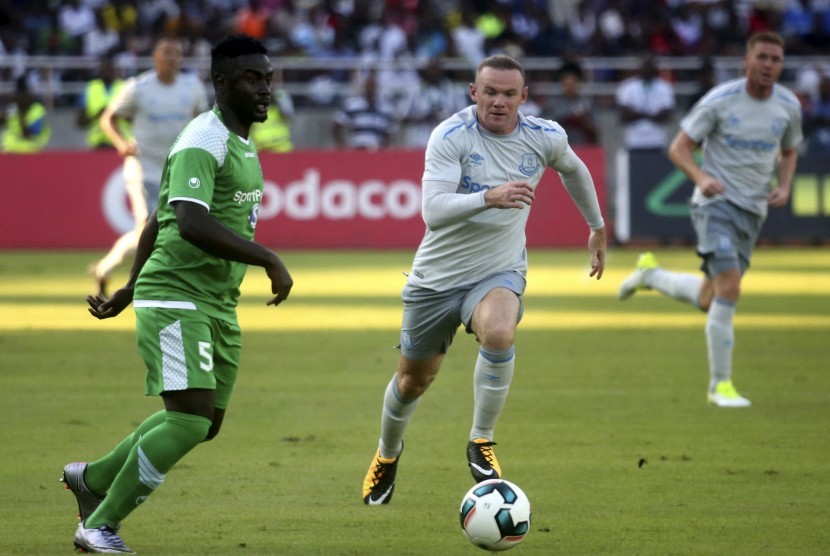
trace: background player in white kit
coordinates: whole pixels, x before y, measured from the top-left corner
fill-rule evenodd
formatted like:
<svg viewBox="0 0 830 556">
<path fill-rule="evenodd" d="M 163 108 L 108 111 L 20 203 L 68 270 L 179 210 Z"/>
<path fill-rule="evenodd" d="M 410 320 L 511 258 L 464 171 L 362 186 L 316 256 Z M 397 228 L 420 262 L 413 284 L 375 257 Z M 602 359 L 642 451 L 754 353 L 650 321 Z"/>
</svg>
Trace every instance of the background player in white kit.
<svg viewBox="0 0 830 556">
<path fill-rule="evenodd" d="M 125 184 L 136 227 L 120 237 L 104 257 L 92 265 L 91 270 L 101 296 L 106 296 L 106 286 L 111 272 L 129 255 L 135 252 L 139 236 L 149 214 L 156 208 L 164 163 L 169 149 L 178 135 L 190 120 L 208 108 L 207 91 L 197 75 L 181 73 L 183 52 L 181 43 L 177 38 L 163 37 L 156 42 L 152 56 L 155 68 L 127 81 L 121 91 L 111 102 L 100 118 L 102 129 L 124 159 L 124 174 Z M 117 124 L 120 117 L 132 121 L 133 138 L 126 137 Z"/>
<path fill-rule="evenodd" d="M 744 61 L 747 76 L 717 86 L 705 95 L 681 122 L 681 127 L 669 150 L 670 159 L 696 184 L 692 200 L 692 218 L 698 240 L 697 252 L 701 257 L 704 277 L 661 269 L 652 253 L 643 253 L 638 260 L 636 270 L 621 285 L 619 296 L 624 301 L 639 289 L 654 289 L 672 298 L 690 303 L 708 313 L 705 329 L 708 351 L 710 380 L 707 398 L 711 404 L 721 407 L 748 407 L 751 402 L 738 393 L 732 382 L 734 335 L 733 319 L 740 293 L 741 279 L 750 264 L 751 254 L 766 216 L 768 206 L 781 207 L 788 202 L 797 160 L 797 146 L 802 141 L 801 106 L 795 94 L 776 83 L 783 69 L 784 42 L 776 32 L 755 33 L 748 41 Z M 694 151 L 703 144 L 702 167 L 694 160 Z M 777 187 L 770 191 L 771 178 L 777 162 Z"/>
<path fill-rule="evenodd" d="M 475 481 L 501 477 L 501 470 L 492 448 L 494 427 L 506 399 L 514 369 L 514 335 L 523 310 L 521 301 L 527 268 L 525 228 L 536 188 L 547 166 L 556 169 L 591 230 L 588 243 L 591 260 L 591 276 L 602 277 L 605 262 L 606 238 L 604 223 L 591 176 L 583 162 L 571 151 L 563 128 L 551 121 L 519 114 L 519 108 L 528 97 L 523 67 L 509 56 L 497 55 L 480 62 L 469 94 L 476 103 L 438 125 L 431 136 L 426 152 L 423 180 L 423 216 L 428 229 L 417 252 L 403 294 L 404 307 L 399 365 L 386 390 L 383 403 L 380 444 L 363 482 L 363 503 L 373 505 L 390 502 L 405 430 L 421 396 L 433 380 L 460 324 L 477 337 L 480 347 L 474 374 L 474 416 L 466 454 Z"/>
</svg>

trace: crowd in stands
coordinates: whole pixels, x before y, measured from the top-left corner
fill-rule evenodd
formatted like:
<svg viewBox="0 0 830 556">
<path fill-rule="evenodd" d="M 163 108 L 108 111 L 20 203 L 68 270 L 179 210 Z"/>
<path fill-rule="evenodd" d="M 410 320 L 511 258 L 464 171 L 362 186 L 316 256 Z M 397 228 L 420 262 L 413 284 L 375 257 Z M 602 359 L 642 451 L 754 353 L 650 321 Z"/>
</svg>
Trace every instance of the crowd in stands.
<svg viewBox="0 0 830 556">
<path fill-rule="evenodd" d="M 183 40 L 185 57 L 208 57 L 210 46 L 229 33 L 242 32 L 261 39 L 273 57 L 286 56 L 314 59 L 352 58 L 367 61 L 396 61 L 402 69 L 378 74 L 379 88 L 398 87 L 396 109 L 410 109 L 426 72 L 412 69 L 428 67 L 430 61 L 450 58 L 469 61 L 470 70 L 485 56 L 502 52 L 518 58 L 555 58 L 563 62 L 553 67 L 570 67 L 584 58 L 625 56 L 690 57 L 705 61 L 717 56 L 742 56 L 745 39 L 756 30 L 774 30 L 785 36 L 787 56 L 828 54 L 830 41 L 830 0 L 145 0 L 0 0 L 0 58 L 17 55 L 82 56 L 96 60 L 105 55 L 116 55 L 119 67 L 129 69 L 131 61 L 149 54 L 158 36 L 173 35 Z M 319 70 L 318 74 L 282 75 L 283 81 L 309 82 L 311 103 L 334 106 L 343 102 L 332 91 L 355 77 L 344 70 Z M 806 109 L 821 105 L 819 89 L 822 79 L 830 74 L 830 63 L 808 67 L 790 81 L 797 81 Z M 622 82 L 626 72 L 585 75 L 585 81 Z M 8 65 L 0 70 L 1 80 L 12 84 L 26 68 Z M 58 76 L 30 76 L 30 86 L 37 92 L 39 79 L 67 79 L 70 70 Z M 96 70 L 90 64 L 75 81 L 94 79 Z M 469 70 L 456 77 L 461 83 L 469 79 Z M 711 64 L 702 63 L 699 70 L 711 72 Z M 696 81 L 698 68 L 690 76 Z"/>
<path fill-rule="evenodd" d="M 467 58 L 473 63 L 497 50 L 519 57 L 563 56 L 569 53 L 581 56 L 613 56 L 648 52 L 658 56 L 708 56 L 741 53 L 744 39 L 753 32 L 766 29 L 779 31 L 786 37 L 788 55 L 826 52 L 830 28 L 830 0 L 301 0 L 148 0 L 136 3 L 126 0 L 0 0 L 0 55 L 20 50 L 28 54 L 98 56 L 112 49 L 146 56 L 159 34 L 173 34 L 187 40 L 185 55 L 198 56 L 224 35 L 237 30 L 264 40 L 271 54 L 314 57 L 353 56 L 392 58 L 405 54 L 426 58 L 449 56 Z"/>
</svg>

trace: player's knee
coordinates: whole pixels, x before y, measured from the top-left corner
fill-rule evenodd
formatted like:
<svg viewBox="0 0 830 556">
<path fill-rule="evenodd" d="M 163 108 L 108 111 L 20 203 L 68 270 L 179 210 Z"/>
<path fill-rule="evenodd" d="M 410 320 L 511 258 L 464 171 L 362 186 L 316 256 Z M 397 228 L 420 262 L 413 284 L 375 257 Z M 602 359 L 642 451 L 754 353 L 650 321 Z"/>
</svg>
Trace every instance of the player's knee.
<svg viewBox="0 0 830 556">
<path fill-rule="evenodd" d="M 508 349 L 514 344 L 515 338 L 515 327 L 507 323 L 501 323 L 486 328 L 478 336 L 479 341 L 483 348 L 495 351 L 503 351 Z"/>
<path fill-rule="evenodd" d="M 203 441 L 204 442 L 210 441 L 215 438 L 219 434 L 221 427 L 221 423 L 214 422 L 209 429 L 207 434 Z"/>
<path fill-rule="evenodd" d="M 737 301 L 740 295 L 740 274 L 737 272 L 731 272 L 718 277 L 715 282 L 714 297 L 725 299 L 729 301 Z"/>
</svg>

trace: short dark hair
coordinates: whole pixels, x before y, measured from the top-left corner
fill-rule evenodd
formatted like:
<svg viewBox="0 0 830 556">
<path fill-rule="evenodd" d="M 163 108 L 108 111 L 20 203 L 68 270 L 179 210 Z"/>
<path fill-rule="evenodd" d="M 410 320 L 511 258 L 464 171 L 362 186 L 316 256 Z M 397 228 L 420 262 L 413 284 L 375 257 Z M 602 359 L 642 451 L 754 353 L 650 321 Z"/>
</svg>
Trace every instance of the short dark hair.
<svg viewBox="0 0 830 556">
<path fill-rule="evenodd" d="M 243 34 L 235 34 L 227 37 L 214 46 L 211 51 L 211 75 L 218 72 L 222 73 L 227 71 L 227 66 L 232 63 L 232 59 L 242 56 L 254 54 L 267 54 L 267 50 L 260 41 L 250 36 Z"/>
<path fill-rule="evenodd" d="M 513 58 L 509 56 L 501 54 L 497 54 L 484 59 L 478 65 L 475 76 L 477 81 L 479 75 L 484 68 L 488 67 L 500 70 L 517 70 L 521 73 L 523 84 L 526 81 L 524 69 L 520 63 Z"/>
<path fill-rule="evenodd" d="M 785 43 L 781 35 L 772 31 L 760 31 L 751 35 L 747 41 L 746 46 L 747 51 L 751 50 L 756 43 L 767 43 L 777 45 L 783 49 L 785 47 Z"/>
</svg>

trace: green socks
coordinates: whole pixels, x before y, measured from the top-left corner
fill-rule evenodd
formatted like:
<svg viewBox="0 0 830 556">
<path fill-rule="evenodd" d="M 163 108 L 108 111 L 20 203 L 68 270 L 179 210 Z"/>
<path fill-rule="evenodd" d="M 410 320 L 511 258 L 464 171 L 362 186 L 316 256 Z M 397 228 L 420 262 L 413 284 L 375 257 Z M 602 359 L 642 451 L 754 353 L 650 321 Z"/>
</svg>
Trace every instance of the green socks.
<svg viewBox="0 0 830 556">
<path fill-rule="evenodd" d="M 84 474 L 84 482 L 90 490 L 101 495 L 106 494 L 115 478 L 127 459 L 132 448 L 141 437 L 154 428 L 165 421 L 167 411 L 161 410 L 144 420 L 135 431 L 129 435 L 108 454 L 97 461 L 88 464 Z"/>
<path fill-rule="evenodd" d="M 85 528 L 97 528 L 103 525 L 115 527 L 141 503 L 164 481 L 166 473 L 185 455 L 205 439 L 211 424 L 211 420 L 199 416 L 175 412 L 161 412 L 165 418 L 163 422 L 149 428 L 150 421 L 157 420 L 159 414 L 153 415 L 140 426 L 135 433 L 126 439 L 109 455 L 94 464 L 91 484 L 85 480 L 90 489 L 97 490 L 91 485 L 100 486 L 94 480 L 102 478 L 106 469 L 117 461 L 116 453 L 122 453 L 127 442 L 133 436 L 139 436 L 130 449 L 127 457 L 114 479 L 103 502 L 87 520 Z M 142 429 L 148 430 L 140 435 Z"/>
</svg>

